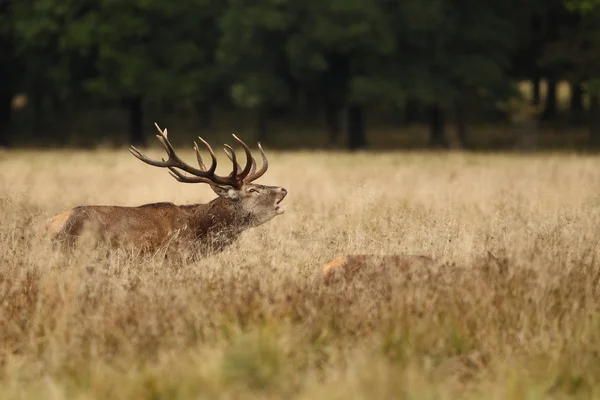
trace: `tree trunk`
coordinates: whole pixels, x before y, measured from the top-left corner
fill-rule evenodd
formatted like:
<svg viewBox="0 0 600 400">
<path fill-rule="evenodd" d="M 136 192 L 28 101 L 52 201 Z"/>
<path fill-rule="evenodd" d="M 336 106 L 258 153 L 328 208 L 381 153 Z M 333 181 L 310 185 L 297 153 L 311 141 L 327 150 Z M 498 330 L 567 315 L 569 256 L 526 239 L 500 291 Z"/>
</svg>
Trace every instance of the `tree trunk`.
<svg viewBox="0 0 600 400">
<path fill-rule="evenodd" d="M 140 95 L 129 98 L 126 102 L 129 110 L 129 140 L 130 144 L 139 147 L 146 147 L 146 140 L 143 127 L 143 99 Z"/>
<path fill-rule="evenodd" d="M 538 74 L 537 76 L 533 77 L 532 80 L 532 104 L 536 106 L 539 106 L 541 102 L 541 80 Z"/>
<path fill-rule="evenodd" d="M 205 129 L 208 130 L 212 128 L 213 124 L 213 116 L 212 109 L 209 103 L 202 101 L 195 101 L 195 107 L 201 129 Z"/>
<path fill-rule="evenodd" d="M 327 58 L 328 68 L 321 77 L 321 95 L 324 101 L 327 121 L 329 132 L 329 139 L 330 143 L 334 143 L 338 141 L 340 133 L 345 129 L 344 125 L 349 125 L 351 116 L 347 115 L 341 115 L 347 111 L 343 109 L 347 103 L 349 89 L 350 73 L 350 63 L 351 55 L 347 54 L 332 53 Z"/>
<path fill-rule="evenodd" d="M 39 82 L 34 82 L 31 94 L 32 112 L 32 133 L 34 138 L 39 138 L 43 137 L 44 123 L 43 101 L 43 97 L 42 88 Z"/>
<path fill-rule="evenodd" d="M 455 119 L 457 139 L 457 148 L 464 149 L 468 147 L 468 140 L 467 115 L 465 103 L 462 101 L 456 101 L 455 106 Z"/>
<path fill-rule="evenodd" d="M 573 114 L 577 114 L 583 112 L 584 107 L 583 106 L 583 90 L 581 82 L 575 82 L 571 84 L 570 110 Z"/>
<path fill-rule="evenodd" d="M 63 101 L 60 97 L 60 95 L 56 89 L 50 91 L 50 99 L 52 115 L 53 119 L 57 117 L 61 117 L 64 116 L 64 106 Z"/>
<path fill-rule="evenodd" d="M 592 146 L 596 147 L 600 147 L 600 94 L 595 93 L 590 95 L 589 120 L 588 118 L 589 128 L 589 135 L 590 141 Z"/>
<path fill-rule="evenodd" d="M 418 122 L 419 118 L 419 104 L 418 100 L 413 97 L 408 97 L 405 103 L 405 124 L 409 125 L 413 123 Z"/>
<path fill-rule="evenodd" d="M 268 110 L 266 106 L 259 106 L 257 113 L 257 137 L 258 141 L 265 141 L 268 136 Z"/>
<path fill-rule="evenodd" d="M 4 93 L 0 95 L 0 147 L 6 147 L 10 146 L 9 131 L 12 113 L 11 107 L 12 97 L 11 95 L 5 94 Z"/>
<path fill-rule="evenodd" d="M 325 106 L 325 113 L 326 121 L 328 132 L 328 146 L 335 146 L 338 141 L 340 129 L 340 108 L 331 102 L 328 102 Z"/>
<path fill-rule="evenodd" d="M 544 111 L 542 115 L 542 119 L 546 120 L 550 120 L 554 119 L 557 115 L 557 80 L 553 77 L 547 79 L 547 91 Z"/>
<path fill-rule="evenodd" d="M 348 148 L 351 150 L 355 150 L 364 149 L 366 146 L 365 123 L 364 118 L 364 109 L 363 105 L 353 104 L 348 106 L 348 113 L 347 117 L 348 125 Z"/>
<path fill-rule="evenodd" d="M 439 104 L 435 104 L 429 107 L 429 114 L 430 136 L 430 147 L 439 148 L 447 148 L 448 144 L 445 135 L 445 129 L 444 112 Z"/>
</svg>

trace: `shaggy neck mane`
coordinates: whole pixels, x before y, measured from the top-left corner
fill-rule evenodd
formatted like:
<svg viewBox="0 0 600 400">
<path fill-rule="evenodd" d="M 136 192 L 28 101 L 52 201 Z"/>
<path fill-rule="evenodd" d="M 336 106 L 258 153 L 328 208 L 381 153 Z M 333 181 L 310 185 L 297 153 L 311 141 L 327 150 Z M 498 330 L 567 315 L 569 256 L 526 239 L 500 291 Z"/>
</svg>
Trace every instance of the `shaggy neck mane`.
<svg viewBox="0 0 600 400">
<path fill-rule="evenodd" d="M 190 226 L 194 231 L 196 237 L 198 238 L 216 234 L 220 235 L 224 235 L 231 239 L 237 236 L 244 230 L 250 226 L 250 215 L 243 212 L 242 207 L 240 203 L 230 201 L 220 197 L 218 197 L 206 204 L 198 204 L 191 206 L 193 209 L 190 222 Z"/>
</svg>

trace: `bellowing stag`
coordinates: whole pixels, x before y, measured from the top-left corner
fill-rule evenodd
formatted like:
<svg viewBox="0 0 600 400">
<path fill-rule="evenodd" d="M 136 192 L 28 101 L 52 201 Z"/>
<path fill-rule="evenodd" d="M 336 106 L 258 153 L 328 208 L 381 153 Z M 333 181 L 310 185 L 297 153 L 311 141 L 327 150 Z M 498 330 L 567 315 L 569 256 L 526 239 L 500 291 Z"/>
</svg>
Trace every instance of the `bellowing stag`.
<svg viewBox="0 0 600 400">
<path fill-rule="evenodd" d="M 252 184 L 268 170 L 268 160 L 259 142 L 258 148 L 262 157 L 262 167 L 256 171 L 256 163 L 247 145 L 234 134 L 233 138 L 242 146 L 247 160 L 243 169 L 238 163 L 232 146 L 225 145 L 224 151 L 232 162 L 233 170 L 228 176 L 215 175 L 217 160 L 212 148 L 204 139 L 199 138 L 210 154 L 212 161 L 210 167 L 206 168 L 196 141 L 194 148 L 199 168 L 188 165 L 178 157 L 167 136 L 167 129 L 162 130 L 155 124 L 159 132 L 157 136 L 168 156 L 167 160 L 158 161 L 150 159 L 131 145 L 130 152 L 137 158 L 147 164 L 167 169 L 177 181 L 185 183 L 208 183 L 218 197 L 206 204 L 178 205 L 167 202 L 147 204 L 136 207 L 93 205 L 78 206 L 51 219 L 48 227 L 55 240 L 70 244 L 85 231 L 91 230 L 99 240 L 108 242 L 114 247 L 132 247 L 143 252 L 152 252 L 165 245 L 176 245 L 204 251 L 218 251 L 230 244 L 246 229 L 264 224 L 276 216 L 285 212 L 285 207 L 280 204 L 288 192 L 282 187 Z"/>
</svg>

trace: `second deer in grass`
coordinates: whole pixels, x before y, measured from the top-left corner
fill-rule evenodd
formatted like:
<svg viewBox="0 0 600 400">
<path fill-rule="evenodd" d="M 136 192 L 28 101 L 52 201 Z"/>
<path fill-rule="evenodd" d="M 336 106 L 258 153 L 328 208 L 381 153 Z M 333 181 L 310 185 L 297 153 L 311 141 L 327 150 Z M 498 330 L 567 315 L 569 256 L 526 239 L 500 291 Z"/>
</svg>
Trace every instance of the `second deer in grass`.
<svg viewBox="0 0 600 400">
<path fill-rule="evenodd" d="M 347 280 L 353 279 L 358 275 L 371 275 L 379 277 L 387 276 L 381 272 L 388 272 L 392 271 L 401 272 L 412 267 L 423 267 L 430 266 L 435 262 L 431 257 L 420 255 L 412 255 L 390 254 L 385 255 L 369 254 L 351 254 L 336 258 L 325 264 L 322 270 L 323 277 L 326 284 L 332 283 L 338 279 Z"/>
<path fill-rule="evenodd" d="M 71 244 L 86 230 L 90 230 L 100 239 L 119 247 L 130 246 L 143 251 L 153 251 L 166 244 L 217 251 L 232 243 L 244 230 L 264 224 L 276 216 L 284 213 L 285 207 L 280 204 L 288 192 L 283 187 L 262 185 L 251 183 L 267 172 L 268 160 L 259 142 L 258 148 L 264 162 L 257 172 L 255 161 L 248 146 L 233 134 L 234 139 L 242 146 L 246 156 L 246 163 L 244 169 L 239 165 L 233 148 L 226 144 L 224 150 L 234 166 L 229 176 L 219 176 L 215 174 L 217 162 L 214 152 L 207 142 L 199 138 L 210 154 L 212 162 L 209 168 L 204 165 L 197 142 L 194 147 L 199 168 L 188 165 L 178 157 L 168 139 L 167 132 L 155 124 L 159 132 L 157 136 L 168 156 L 167 160 L 152 160 L 132 146 L 130 150 L 135 157 L 147 164 L 168 169 L 171 175 L 181 183 L 208 183 L 218 197 L 207 204 L 179 205 L 165 202 L 148 204 L 135 207 L 89 205 L 76 207 L 51 219 L 48 228 L 55 239 Z"/>
</svg>

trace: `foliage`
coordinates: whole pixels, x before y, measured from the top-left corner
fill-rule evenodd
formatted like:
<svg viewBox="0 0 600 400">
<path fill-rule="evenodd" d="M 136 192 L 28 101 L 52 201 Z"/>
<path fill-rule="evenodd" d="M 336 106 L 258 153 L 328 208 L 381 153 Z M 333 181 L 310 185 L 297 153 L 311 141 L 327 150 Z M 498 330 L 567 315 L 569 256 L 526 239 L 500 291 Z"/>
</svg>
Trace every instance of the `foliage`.
<svg viewBox="0 0 600 400">
<path fill-rule="evenodd" d="M 23 81 L 28 89 L 41 82 L 53 88 L 59 87 L 67 83 L 71 72 L 68 55 L 65 51 L 64 44 L 64 36 L 66 32 L 67 22 L 71 13 L 76 13 L 78 8 L 73 2 L 52 0 L 36 1 L 25 1 L 13 2 L 11 18 L 13 22 L 16 41 L 17 53 L 23 60 L 25 67 L 25 72 L 27 79 Z"/>
<path fill-rule="evenodd" d="M 516 40 L 511 2 L 499 1 L 480 2 L 468 0 L 459 2 L 438 0 L 426 3 L 414 0 L 402 3 L 401 10 L 396 15 L 405 16 L 394 24 L 400 31 L 396 34 L 400 39 L 399 48 L 404 50 L 397 62 L 402 68 L 399 74 L 405 79 L 407 92 L 427 102 L 436 102 L 448 105 L 466 93 L 479 98 L 496 97 L 498 88 L 506 85 L 508 80 L 507 72 L 511 51 L 515 48 Z"/>
<path fill-rule="evenodd" d="M 592 93 L 600 94 L 600 76 L 598 72 L 600 69 L 600 0 L 565 0 L 566 5 L 569 10 L 580 13 L 582 17 L 582 23 L 575 29 L 566 30 L 560 41 L 553 49 L 565 60 L 570 63 L 574 72 L 581 81 L 588 81 L 588 91 Z"/>
<path fill-rule="evenodd" d="M 211 25 L 218 3 L 210 0 L 196 0 L 175 5 L 161 0 L 140 0 L 128 2 L 108 0 L 99 2 L 40 0 L 30 0 L 16 3 L 14 16 L 21 52 L 29 59 L 30 75 L 50 80 L 53 85 L 62 85 L 69 76 L 79 75 L 80 81 L 76 83 L 93 93 L 116 98 L 142 94 L 153 98 L 168 99 L 186 98 L 208 91 L 218 74 L 214 65 L 211 43 L 206 38 L 215 39 L 214 29 Z M 87 74 L 82 75 L 78 70 L 87 66 Z"/>
<path fill-rule="evenodd" d="M 9 81 L 19 90 L 52 96 L 60 101 L 74 101 L 80 93 L 86 92 L 91 100 L 102 99 L 114 102 L 134 98 L 184 109 L 234 106 L 264 112 L 272 109 L 293 110 L 307 103 L 317 115 L 322 108 L 335 113 L 352 104 L 366 105 L 376 109 L 396 110 L 411 99 L 424 106 L 435 105 L 449 111 L 459 102 L 492 108 L 514 95 L 514 76 L 529 76 L 543 63 L 556 66 L 564 78 L 586 81 L 592 90 L 596 85 L 597 53 L 598 0 L 526 0 L 492 0 L 484 2 L 473 0 L 407 0 L 400 2 L 385 0 L 261 0 L 193 0 L 176 4 L 165 0 L 63 0 L 22 0 L 7 2 L 13 6 L 0 13 L 0 38 L 14 37 L 15 54 L 0 58 L 0 71 L 12 65 L 23 65 L 16 78 Z M 571 18 L 575 13 L 581 14 L 581 21 Z M 543 22 L 532 29 L 533 20 Z"/>
<path fill-rule="evenodd" d="M 582 12 L 580 13 L 585 14 L 596 11 L 599 6 L 600 8 L 600 0 L 565 0 L 565 3 L 568 9 L 575 11 Z"/>
<path fill-rule="evenodd" d="M 513 10 L 506 2 L 497 1 L 486 5 L 475 1 L 459 2 L 440 0 L 425 3 L 415 0 L 398 3 L 363 1 L 309 1 L 273 0 L 262 2 L 232 1 L 221 22 L 222 32 L 220 58 L 226 66 L 234 70 L 237 81 L 234 92 L 239 103 L 254 105 L 262 101 L 284 103 L 290 99 L 290 80 L 308 85 L 323 81 L 323 75 L 335 68 L 336 60 L 341 59 L 349 65 L 340 67 L 336 78 L 342 80 L 339 90 L 348 92 L 341 95 L 351 101 L 382 104 L 388 103 L 401 104 L 409 94 L 427 102 L 441 101 L 449 104 L 466 89 L 478 96 L 491 95 L 490 88 L 498 87 L 505 83 L 509 57 L 516 39 L 511 18 Z"/>
<path fill-rule="evenodd" d="M 285 32 L 290 20 L 284 8 L 288 5 L 286 0 L 271 0 L 258 2 L 241 0 L 233 0 L 221 16 L 219 20 L 220 36 L 218 44 L 218 59 L 223 67 L 228 71 L 231 78 L 232 86 L 231 94 L 235 103 L 243 107 L 254 107 L 264 104 L 274 104 L 285 103 L 289 95 L 284 79 L 286 70 L 286 66 L 282 51 L 285 38 Z"/>
</svg>

